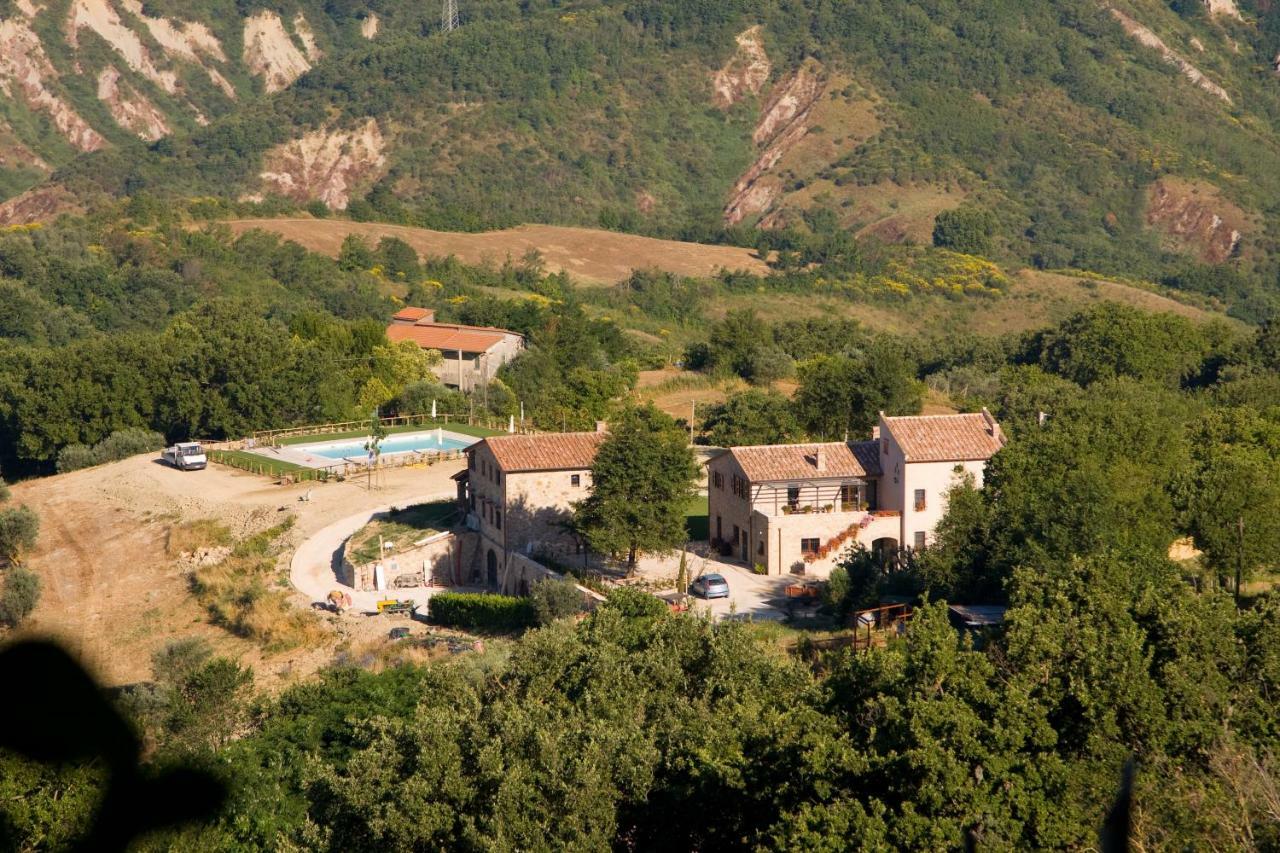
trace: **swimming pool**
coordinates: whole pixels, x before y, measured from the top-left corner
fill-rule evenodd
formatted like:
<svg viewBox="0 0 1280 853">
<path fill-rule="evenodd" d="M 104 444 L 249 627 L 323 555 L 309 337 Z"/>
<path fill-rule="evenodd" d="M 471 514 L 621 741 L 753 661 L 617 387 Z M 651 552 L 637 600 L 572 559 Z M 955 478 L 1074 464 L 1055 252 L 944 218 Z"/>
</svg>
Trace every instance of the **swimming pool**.
<svg viewBox="0 0 1280 853">
<path fill-rule="evenodd" d="M 408 433 L 389 436 L 381 442 L 381 454 L 385 456 L 415 452 L 434 452 L 462 450 L 479 440 L 449 432 L 439 433 L 433 430 L 429 432 Z M 291 450 L 332 460 L 344 460 L 355 459 L 363 461 L 367 456 L 365 446 L 368 439 L 310 445 L 292 445 Z"/>
</svg>

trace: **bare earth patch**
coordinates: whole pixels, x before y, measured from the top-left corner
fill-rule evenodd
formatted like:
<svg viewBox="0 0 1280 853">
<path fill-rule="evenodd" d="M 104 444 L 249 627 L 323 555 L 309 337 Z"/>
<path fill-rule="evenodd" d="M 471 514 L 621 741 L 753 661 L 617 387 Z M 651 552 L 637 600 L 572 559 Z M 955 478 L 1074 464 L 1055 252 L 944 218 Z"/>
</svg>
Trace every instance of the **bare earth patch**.
<svg viewBox="0 0 1280 853">
<path fill-rule="evenodd" d="M 467 264 L 500 264 L 508 258 L 519 259 L 532 249 L 541 253 L 549 271 L 563 271 L 587 283 L 610 284 L 624 279 L 635 269 L 656 268 L 679 275 L 698 277 L 711 276 L 723 268 L 765 274 L 769 268 L 749 249 L 726 246 L 714 246 L 644 237 L 592 229 L 542 225 L 527 225 L 508 230 L 478 233 L 456 233 L 384 224 L 310 219 L 251 219 L 226 222 L 236 235 L 255 228 L 274 232 L 313 251 L 336 257 L 345 236 L 356 233 L 375 245 L 382 237 L 391 236 L 404 240 L 422 255 L 443 256 L 454 255 Z"/>
<path fill-rule="evenodd" d="M 43 592 L 37 609 L 14 637 L 51 636 L 65 645 L 109 686 L 149 679 L 151 655 L 172 639 L 193 636 L 208 638 L 218 652 L 254 667 L 258 686 L 272 691 L 331 664 L 351 646 L 383 643 L 391 626 L 407 623 L 383 617 L 319 615 L 315 643 L 267 655 L 258 644 L 215 626 L 191 590 L 188 573 L 194 562 L 175 555 L 196 546 L 198 559 L 216 560 L 227 548 L 198 535 L 207 518 L 226 530 L 231 541 L 239 541 L 279 524 L 291 514 L 296 520 L 280 557 L 280 579 L 287 578 L 288 558 L 296 546 L 320 529 L 362 508 L 404 502 L 448 488 L 456 466 L 437 465 L 425 470 L 401 469 L 385 472 L 383 488 L 370 492 L 354 481 L 316 486 L 277 486 L 267 479 L 217 466 L 199 472 L 180 472 L 145 456 L 66 475 L 22 482 L 13 488 L 16 500 L 30 505 L 41 517 L 40 540 L 27 565 L 41 577 Z M 310 612 L 310 600 L 286 585 L 280 586 L 300 615 Z M 297 498 L 313 488 L 310 502 Z"/>
</svg>

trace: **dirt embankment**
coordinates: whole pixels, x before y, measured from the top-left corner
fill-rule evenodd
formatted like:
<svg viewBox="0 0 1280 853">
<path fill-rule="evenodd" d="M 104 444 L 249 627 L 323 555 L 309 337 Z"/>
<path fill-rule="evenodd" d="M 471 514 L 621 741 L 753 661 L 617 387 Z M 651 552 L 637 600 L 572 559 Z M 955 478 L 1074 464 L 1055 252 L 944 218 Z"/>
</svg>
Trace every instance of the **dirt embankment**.
<svg viewBox="0 0 1280 853">
<path fill-rule="evenodd" d="M 213 83 L 219 87 L 228 98 L 236 99 L 236 92 L 233 86 L 212 63 L 227 63 L 227 58 L 220 42 L 204 23 L 147 16 L 141 0 L 121 0 L 122 7 L 132 15 L 143 22 L 152 38 L 159 44 L 167 56 L 198 65 L 204 69 Z"/>
<path fill-rule="evenodd" d="M 178 89 L 177 75 L 173 70 L 159 68 L 154 58 L 137 33 L 124 24 L 115 8 L 106 0 L 74 0 L 70 10 L 67 25 L 69 42 L 73 48 L 79 48 L 79 32 L 86 29 L 94 32 L 114 48 L 131 68 L 170 94 L 175 94 Z"/>
<path fill-rule="evenodd" d="M 1217 264 L 1230 259 L 1237 251 L 1247 227 L 1248 218 L 1242 209 L 1223 198 L 1217 188 L 1205 183 L 1166 177 L 1154 182 L 1149 192 L 1146 223 L 1163 233 L 1173 248 L 1192 252 L 1205 262 Z"/>
<path fill-rule="evenodd" d="M 167 135 L 170 131 L 163 115 L 153 103 L 126 83 L 122 83 L 120 71 L 109 66 L 99 73 L 97 95 L 107 106 L 115 120 L 123 127 L 133 132 L 145 141 L 153 142 Z"/>
<path fill-rule="evenodd" d="M 1108 11 L 1116 19 L 1127 34 L 1141 45 L 1158 51 L 1166 61 L 1177 68 L 1187 79 L 1200 88 L 1231 105 L 1232 99 L 1224 88 L 1208 78 L 1204 73 L 1179 54 L 1167 46 L 1165 42 L 1150 29 L 1119 10 L 1108 6 Z"/>
<path fill-rule="evenodd" d="M 15 637 L 51 636 L 67 646 L 110 686 L 149 679 L 151 655 L 173 639 L 192 636 L 208 638 L 217 651 L 255 667 L 258 686 L 269 688 L 304 677 L 333 661 L 343 641 L 379 642 L 393 623 L 379 617 L 321 617 L 327 639 L 313 646 L 268 655 L 257 645 L 213 625 L 191 591 L 187 572 L 193 562 L 179 558 L 169 540 L 187 522 L 214 519 L 237 541 L 278 524 L 290 514 L 297 520 L 280 561 L 280 581 L 286 585 L 288 556 L 298 544 L 325 527 L 362 509 L 403 502 L 450 488 L 455 466 L 439 465 L 426 470 L 402 469 L 386 472 L 382 488 L 371 492 L 355 481 L 317 485 L 276 486 L 267 479 L 216 466 L 197 472 L 179 472 L 144 456 L 75 473 L 20 483 L 13 488 L 15 500 L 30 505 L 40 516 L 41 530 L 37 548 L 26 562 L 42 581 L 41 603 Z M 311 602 L 294 593 L 296 607 L 309 611 Z M 297 499 L 311 489 L 310 501 Z"/>
<path fill-rule="evenodd" d="M 279 15 L 274 12 L 263 10 L 245 20 L 243 60 L 253 74 L 263 78 L 265 90 L 269 93 L 283 90 L 311 68 L 311 64 L 290 38 Z"/>
<path fill-rule="evenodd" d="M 770 172 L 810 131 L 809 117 L 825 89 L 825 75 L 820 65 L 811 63 L 802 67 L 776 86 L 765 105 L 753 136 L 756 146 L 763 146 L 763 151 L 735 184 L 724 213 L 724 220 L 727 225 L 735 225 L 748 218 L 768 211 L 782 195 L 782 181 Z"/>
<path fill-rule="evenodd" d="M 724 66 L 713 74 L 712 82 L 716 106 L 728 108 L 742 101 L 748 96 L 759 96 L 772 73 L 772 64 L 765 50 L 762 26 L 756 25 L 736 36 L 737 50 Z"/>
<path fill-rule="evenodd" d="M 0 226 L 21 225 L 50 220 L 63 213 L 81 211 L 79 203 L 71 193 L 59 184 L 46 184 L 26 192 L 0 204 Z"/>
<path fill-rule="evenodd" d="M 95 151 L 107 145 L 105 139 L 84 120 L 69 103 L 56 93 L 58 75 L 45 53 L 41 41 L 25 19 L 12 18 L 0 21 L 0 95 L 20 100 L 33 110 L 44 114 L 63 137 L 76 149 L 83 152 Z"/>
<path fill-rule="evenodd" d="M 313 131 L 270 150 L 264 156 L 264 170 L 259 174 L 267 191 L 299 201 L 321 200 L 332 209 L 343 210 L 349 205 L 353 188 L 371 184 L 384 173 L 386 165 L 386 141 L 376 121 L 369 118 L 362 126 L 349 130 Z"/>
<path fill-rule="evenodd" d="M 612 284 L 628 277 L 634 269 L 655 268 L 683 276 L 706 277 L 724 269 L 766 273 L 769 269 L 750 249 L 672 241 L 591 229 L 541 225 L 529 225 L 502 231 L 475 233 L 445 232 L 385 224 L 309 219 L 251 219 L 226 222 L 236 234 L 256 228 L 277 233 L 314 251 L 336 256 L 346 235 L 357 234 L 373 244 L 384 237 L 396 237 L 407 242 L 422 255 L 454 256 L 469 264 L 501 264 L 507 259 L 520 259 L 531 249 L 540 252 L 549 271 L 564 271 L 582 281 L 599 284 Z"/>
</svg>

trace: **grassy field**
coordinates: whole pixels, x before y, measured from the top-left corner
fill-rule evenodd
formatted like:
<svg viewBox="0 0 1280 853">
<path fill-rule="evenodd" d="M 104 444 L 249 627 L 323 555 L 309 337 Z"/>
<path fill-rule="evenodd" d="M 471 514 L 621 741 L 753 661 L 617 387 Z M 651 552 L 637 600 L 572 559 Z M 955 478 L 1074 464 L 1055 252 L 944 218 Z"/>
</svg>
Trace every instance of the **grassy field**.
<svg viewBox="0 0 1280 853">
<path fill-rule="evenodd" d="M 692 498 L 686 509 L 685 525 L 690 541 L 707 541 L 710 537 L 709 510 L 708 499 L 704 494 Z"/>
<path fill-rule="evenodd" d="M 210 461 L 251 472 L 276 477 L 287 474 L 292 475 L 300 479 L 307 479 L 320 476 L 323 472 L 311 468 L 245 451 L 226 451 L 212 450 L 207 453 Z"/>
<path fill-rule="evenodd" d="M 457 433 L 482 438 L 503 434 L 503 431 L 464 424 L 438 422 L 434 424 L 425 423 L 421 424 L 391 427 L 386 431 L 391 434 L 431 431 L 439 427 Z M 306 444 L 327 441 L 337 441 L 368 438 L 369 433 L 367 429 L 334 433 L 313 433 L 286 437 L 276 440 L 279 445 L 291 445 Z"/>
<path fill-rule="evenodd" d="M 347 545 L 347 553 L 352 562 L 358 565 L 375 561 L 380 555 L 380 543 L 394 543 L 399 551 L 412 542 L 437 532 L 441 532 L 451 526 L 457 514 L 457 505 L 450 500 L 406 507 L 392 512 L 382 518 L 375 519 L 353 534 Z"/>
<path fill-rule="evenodd" d="M 1152 289 L 1111 281 L 1099 281 L 1063 274 L 1025 270 L 1010 276 L 1011 285 L 1005 295 L 956 299 L 920 296 L 894 301 L 857 302 L 836 297 L 786 293 L 716 294 L 706 313 L 715 319 L 735 310 L 751 307 L 763 317 L 797 319 L 844 317 L 857 320 L 872 329 L 900 334 L 946 336 L 962 332 L 997 335 L 1040 329 L 1060 321 L 1078 311 L 1107 302 L 1125 304 L 1148 311 L 1173 313 L 1197 321 L 1221 319 L 1236 326 L 1240 323 L 1221 313 L 1190 305 Z"/>
<path fill-rule="evenodd" d="M 423 255 L 446 257 L 452 255 L 465 263 L 501 265 L 506 259 L 520 260 L 530 249 L 540 251 L 549 272 L 565 271 L 586 283 L 614 283 L 627 277 L 635 268 L 656 268 L 683 276 L 711 276 L 721 268 L 767 273 L 767 267 L 750 249 L 672 241 L 593 229 L 540 225 L 528 225 L 502 231 L 475 233 L 442 232 L 404 226 L 334 220 L 296 219 L 247 219 L 225 222 L 236 235 L 255 228 L 274 232 L 311 250 L 336 257 L 344 237 L 356 233 L 375 245 L 383 236 L 399 237 Z"/>
</svg>

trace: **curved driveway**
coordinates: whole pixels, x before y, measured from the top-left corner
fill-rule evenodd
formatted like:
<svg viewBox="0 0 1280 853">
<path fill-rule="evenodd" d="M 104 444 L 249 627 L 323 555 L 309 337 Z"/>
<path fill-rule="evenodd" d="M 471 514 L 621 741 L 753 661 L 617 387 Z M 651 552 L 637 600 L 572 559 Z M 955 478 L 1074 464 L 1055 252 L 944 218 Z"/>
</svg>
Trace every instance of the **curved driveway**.
<svg viewBox="0 0 1280 853">
<path fill-rule="evenodd" d="M 349 593 L 353 601 L 353 609 L 359 612 L 376 612 L 376 602 L 385 597 L 411 598 L 422 606 L 437 588 L 419 587 L 382 592 L 354 590 L 339 582 L 337 573 L 342 561 L 342 549 L 347 539 L 376 516 L 397 507 L 456 498 L 456 492 L 438 492 L 356 513 L 322 528 L 298 547 L 292 558 L 290 566 L 290 582 L 313 602 L 326 602 L 330 590 L 341 589 Z"/>
</svg>

